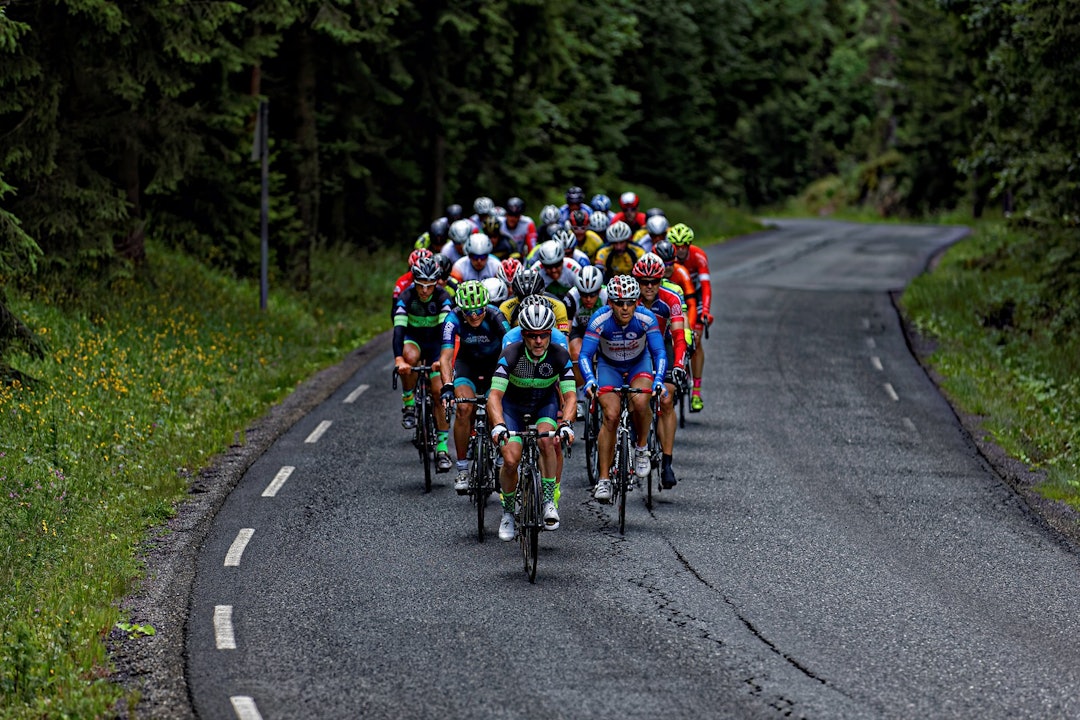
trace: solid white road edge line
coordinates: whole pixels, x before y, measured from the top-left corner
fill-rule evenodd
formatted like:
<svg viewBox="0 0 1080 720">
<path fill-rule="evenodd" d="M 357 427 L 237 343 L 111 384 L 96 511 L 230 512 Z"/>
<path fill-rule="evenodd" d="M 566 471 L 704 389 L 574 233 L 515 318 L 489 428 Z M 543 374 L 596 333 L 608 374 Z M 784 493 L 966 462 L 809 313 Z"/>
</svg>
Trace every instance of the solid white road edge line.
<svg viewBox="0 0 1080 720">
<path fill-rule="evenodd" d="M 305 443 L 311 444 L 316 443 L 332 424 L 332 421 L 325 420 L 320 422 L 314 431 L 306 438 Z"/>
<path fill-rule="evenodd" d="M 295 466 L 283 466 L 278 472 L 271 482 L 263 492 L 261 497 L 275 497 L 278 492 L 295 469 Z"/>
<path fill-rule="evenodd" d="M 230 547 L 225 558 L 224 563 L 224 567 L 238 567 L 243 553 L 254 532 L 253 528 L 245 528 L 240 530 Z"/>
<path fill-rule="evenodd" d="M 357 398 L 364 392 L 369 389 L 369 385 L 365 384 L 361 384 L 355 389 L 345 398 L 344 403 L 349 404 L 354 403 Z"/>
<path fill-rule="evenodd" d="M 257 708 L 253 698 L 249 696 L 232 696 L 230 699 L 238 720 L 262 720 L 262 717 Z"/>
<path fill-rule="evenodd" d="M 232 650 L 236 649 L 236 645 L 232 622 L 232 613 L 233 607 L 230 605 L 220 605 L 215 606 L 213 619 L 216 645 L 217 649 L 222 650 Z"/>
<path fill-rule="evenodd" d="M 898 395 L 890 383 L 885 383 L 884 386 L 885 390 L 890 397 L 894 401 L 898 401 L 899 397 Z"/>
</svg>

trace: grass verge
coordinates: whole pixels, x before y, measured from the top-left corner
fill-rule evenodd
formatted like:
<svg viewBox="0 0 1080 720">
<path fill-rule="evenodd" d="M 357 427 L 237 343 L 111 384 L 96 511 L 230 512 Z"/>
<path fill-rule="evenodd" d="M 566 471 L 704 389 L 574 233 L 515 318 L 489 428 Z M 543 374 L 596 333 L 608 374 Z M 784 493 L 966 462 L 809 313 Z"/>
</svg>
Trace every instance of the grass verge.
<svg viewBox="0 0 1080 720">
<path fill-rule="evenodd" d="M 1001 221 L 977 224 L 973 235 L 947 250 L 937 268 L 913 281 L 902 296 L 901 307 L 916 330 L 937 343 L 929 362 L 944 379 L 943 388 L 955 406 L 982 418 L 982 428 L 1009 454 L 1043 473 L 1046 479 L 1038 489 L 1044 496 L 1080 507 L 1080 330 L 1076 323 L 1060 321 L 1066 311 L 1053 283 L 1046 282 L 1053 274 L 1044 240 L 1037 240 L 1033 234 L 1009 229 Z"/>
<path fill-rule="evenodd" d="M 271 293 L 268 313 L 258 311 L 258 286 L 216 274 L 189 258 L 152 245 L 148 268 L 135 279 L 87 279 L 71 292 L 42 286 L 23 293 L 8 292 L 11 309 L 47 341 L 51 354 L 43 361 L 14 357 L 19 369 L 38 380 L 31 385 L 0 385 L 0 584 L 8 589 L 0 603 L 0 718 L 97 717 L 108 715 L 123 690 L 110 681 L 105 639 L 114 626 L 129 625 L 116 606 L 141 571 L 136 553 L 149 528 L 166 520 L 186 494 L 190 477 L 213 456 L 237 440 L 235 434 L 302 382 L 390 325 L 386 297 L 404 262 L 404 254 L 366 255 L 347 250 L 319 251 L 313 262 L 314 291 L 306 300 L 281 292 Z M 136 636 L 154 633 L 153 627 L 132 626 L 124 631 Z"/>
</svg>

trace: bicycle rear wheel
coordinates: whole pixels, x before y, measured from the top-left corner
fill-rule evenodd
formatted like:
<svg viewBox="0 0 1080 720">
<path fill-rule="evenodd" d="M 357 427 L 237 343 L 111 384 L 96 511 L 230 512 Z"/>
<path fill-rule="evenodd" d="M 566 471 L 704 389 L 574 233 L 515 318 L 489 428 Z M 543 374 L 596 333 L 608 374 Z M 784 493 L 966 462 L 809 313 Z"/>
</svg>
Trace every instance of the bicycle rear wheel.
<svg viewBox="0 0 1080 720">
<path fill-rule="evenodd" d="M 538 543 L 540 519 L 539 494 L 541 490 L 539 474 L 534 466 L 524 470 L 518 489 L 521 503 L 521 520 L 519 534 L 525 571 L 530 582 L 535 582 L 538 554 Z"/>
<path fill-rule="evenodd" d="M 419 420 L 421 428 L 421 453 L 424 470 L 424 493 L 431 492 L 431 484 L 432 466 L 434 461 L 433 450 L 435 443 L 435 431 L 429 395 L 421 389 L 417 394 L 417 408 L 420 415 Z"/>
<path fill-rule="evenodd" d="M 599 478 L 598 467 L 598 448 L 599 418 L 599 404 L 595 402 L 593 408 L 586 414 L 585 423 L 585 434 L 587 477 L 591 487 L 595 486 Z"/>
<path fill-rule="evenodd" d="M 625 535 L 625 519 L 626 501 L 629 490 L 630 476 L 633 471 L 632 459 L 630 447 L 630 435 L 628 427 L 621 435 L 619 439 L 618 452 L 619 457 L 617 479 L 616 484 L 618 496 L 619 533 Z"/>
<path fill-rule="evenodd" d="M 482 543 L 485 538 L 485 529 L 484 529 L 486 505 L 494 486 L 494 467 L 488 445 L 481 436 L 477 435 L 474 439 L 472 476 L 470 480 L 473 491 L 473 499 L 476 505 L 477 533 L 478 541 Z"/>
</svg>

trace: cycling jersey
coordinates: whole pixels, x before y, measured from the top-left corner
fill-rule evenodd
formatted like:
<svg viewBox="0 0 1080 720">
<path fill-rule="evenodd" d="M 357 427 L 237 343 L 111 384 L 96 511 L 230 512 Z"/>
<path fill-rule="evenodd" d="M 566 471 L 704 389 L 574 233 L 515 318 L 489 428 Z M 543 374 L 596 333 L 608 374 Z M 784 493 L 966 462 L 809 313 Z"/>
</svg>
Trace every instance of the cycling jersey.
<svg viewBox="0 0 1080 720">
<path fill-rule="evenodd" d="M 411 269 L 399 277 L 395 284 L 392 296 L 392 300 L 396 300 L 404 289 L 413 284 L 413 278 Z M 392 314 L 393 312 L 393 302 L 392 304 Z"/>
<path fill-rule="evenodd" d="M 559 298 L 545 293 L 540 296 L 546 299 L 554 311 L 556 319 L 556 328 L 565 333 L 569 332 L 570 328 L 566 307 Z M 519 300 L 516 298 L 511 298 L 504 302 L 499 307 L 500 310 L 508 320 L 512 327 L 516 327 L 517 323 Z"/>
<path fill-rule="evenodd" d="M 646 253 L 641 247 L 629 242 L 625 251 L 616 253 L 611 245 L 604 246 L 598 251 L 593 263 L 604 270 L 604 278 L 605 282 L 615 275 L 624 274 L 630 274 L 634 264 Z"/>
<path fill-rule="evenodd" d="M 680 262 L 686 269 L 693 283 L 695 290 L 695 295 L 700 303 L 700 312 L 697 325 L 699 328 L 703 323 L 700 314 L 710 314 L 711 296 L 711 285 L 707 255 L 701 248 L 691 245 L 688 248 L 688 254 L 686 259 Z"/>
<path fill-rule="evenodd" d="M 607 306 L 593 314 L 588 325 L 579 356 L 579 368 L 585 383 L 598 383 L 593 361 L 595 355 L 597 370 L 606 366 L 612 369 L 619 375 L 627 375 L 631 378 L 641 374 L 651 374 L 654 382 L 663 382 L 667 363 L 663 339 L 656 316 L 648 309 L 638 306 L 625 327 L 618 325 L 611 307 Z M 616 382 L 606 382 L 612 386 Z"/>
<path fill-rule="evenodd" d="M 620 221 L 624 222 L 630 227 L 631 231 L 635 233 L 640 229 L 645 227 L 647 219 L 644 212 L 618 212 L 612 218 L 610 224 L 614 224 Z"/>
<path fill-rule="evenodd" d="M 396 300 L 393 314 L 394 324 L 393 349 L 395 357 L 402 357 L 405 342 L 411 342 L 419 346 L 422 359 L 432 362 L 438 360 L 442 328 L 447 315 L 452 309 L 451 299 L 443 288 L 435 287 L 430 298 L 426 301 L 421 299 L 414 284 L 405 289 Z"/>
<path fill-rule="evenodd" d="M 494 255 L 488 255 L 487 262 L 481 270 L 474 269 L 470 258 L 466 256 L 456 261 L 451 270 L 451 281 L 454 289 L 463 282 L 471 280 L 481 281 L 487 278 L 495 277 L 501 261 Z"/>
<path fill-rule="evenodd" d="M 569 216 L 572 211 L 568 204 L 563 204 L 559 210 L 559 223 L 564 224 L 569 220 Z M 588 218 L 592 212 L 592 207 L 584 203 L 582 203 L 573 209 L 583 211 Z"/>
<path fill-rule="evenodd" d="M 510 328 L 505 318 L 494 305 L 487 305 L 482 323 L 475 327 L 468 322 L 462 309 L 456 308 L 448 314 L 442 328 L 442 350 L 458 348 L 454 366 L 454 386 L 469 385 L 475 392 L 484 393 L 490 383 L 496 362 L 502 348 L 505 335 Z"/>
<path fill-rule="evenodd" d="M 511 426 L 512 413 L 507 412 L 508 406 L 521 410 L 525 413 L 538 413 L 553 422 L 557 415 L 561 395 L 575 391 L 576 386 L 569 351 L 559 345 L 551 344 L 540 358 L 533 358 L 523 342 L 514 342 L 503 348 L 497 364 L 491 386 L 503 392 L 503 409 L 507 426 L 512 430 L 520 429 Z"/>
<path fill-rule="evenodd" d="M 589 320 L 594 312 L 607 306 L 607 295 L 606 288 L 601 287 L 598 299 L 591 309 L 582 305 L 579 288 L 575 287 L 563 298 L 571 323 L 570 338 L 583 337 Z"/>
<path fill-rule="evenodd" d="M 453 241 L 448 240 L 438 252 L 444 256 L 450 259 L 451 263 L 455 263 L 463 257 L 465 257 L 463 246 L 455 245 Z"/>
<path fill-rule="evenodd" d="M 685 331 L 674 333 L 670 332 L 669 324 L 673 322 L 686 323 L 682 310 L 682 299 L 680 295 L 660 285 L 656 296 L 651 304 L 647 306 L 657 318 L 661 335 L 665 337 L 665 348 L 670 340 L 672 352 L 668 353 L 674 367 L 683 367 L 684 363 L 686 347 Z M 645 299 L 641 298 L 640 302 L 645 306 Z"/>
<path fill-rule="evenodd" d="M 523 214 L 518 218 L 517 222 L 512 229 L 509 225 L 509 219 L 504 219 L 503 229 L 513 240 L 517 252 L 521 257 L 525 257 L 537 244 L 537 229 L 532 218 Z"/>
<path fill-rule="evenodd" d="M 684 306 L 684 314 L 687 319 L 688 327 L 697 326 L 697 300 L 695 296 L 695 289 L 692 281 L 684 266 L 677 262 L 670 266 L 672 275 L 663 282 L 671 289 L 678 289 L 683 298 Z"/>
</svg>

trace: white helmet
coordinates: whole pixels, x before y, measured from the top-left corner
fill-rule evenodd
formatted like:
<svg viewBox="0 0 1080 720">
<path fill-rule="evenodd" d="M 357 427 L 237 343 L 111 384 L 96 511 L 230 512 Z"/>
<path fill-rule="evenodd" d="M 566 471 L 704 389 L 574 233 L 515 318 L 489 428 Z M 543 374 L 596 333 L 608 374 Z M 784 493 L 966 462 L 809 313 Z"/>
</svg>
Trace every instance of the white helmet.
<svg viewBox="0 0 1080 720">
<path fill-rule="evenodd" d="M 492 252 L 493 246 L 489 237 L 483 233 L 472 233 L 465 244 L 464 250 L 469 255 L 487 256 Z"/>
<path fill-rule="evenodd" d="M 590 215 L 589 222 L 589 229 L 598 234 L 603 235 L 610 225 L 610 218 L 606 212 L 600 211 L 595 211 Z"/>
<path fill-rule="evenodd" d="M 539 214 L 540 223 L 543 225 L 547 225 L 551 223 L 559 221 L 559 209 L 554 205 L 545 205 L 541 210 Z"/>
<path fill-rule="evenodd" d="M 668 230 L 669 224 L 665 216 L 655 215 L 648 218 L 646 225 L 647 232 L 651 235 L 662 235 Z"/>
<path fill-rule="evenodd" d="M 474 202 L 474 211 L 479 215 L 485 215 L 493 213 L 495 209 L 494 201 L 490 198 L 485 196 L 480 196 Z"/>
<path fill-rule="evenodd" d="M 537 250 L 537 258 L 542 265 L 547 266 L 561 265 L 565 257 L 564 249 L 562 243 L 556 239 L 552 239 L 541 243 Z"/>
<path fill-rule="evenodd" d="M 572 252 L 570 251 L 577 246 L 577 239 L 575 234 L 570 230 L 564 229 L 553 233 L 551 240 L 555 241 L 562 245 L 565 253 Z"/>
<path fill-rule="evenodd" d="M 490 304 L 499 305 L 509 298 L 509 289 L 506 283 L 497 277 L 490 277 L 481 281 L 488 292 Z"/>
<path fill-rule="evenodd" d="M 607 241 L 611 243 L 629 241 L 631 237 L 631 230 L 628 224 L 622 221 L 618 221 L 610 225 L 606 232 Z"/>
<path fill-rule="evenodd" d="M 518 324 L 523 331 L 548 331 L 555 327 L 556 319 L 554 311 L 548 303 L 544 302 L 543 304 L 531 304 L 521 308 L 518 318 Z"/>
<path fill-rule="evenodd" d="M 449 237 L 454 244 L 460 245 L 466 242 L 475 229 L 474 223 L 467 219 L 461 219 L 454 222 L 450 227 L 448 234 Z"/>
<path fill-rule="evenodd" d="M 602 288 L 604 284 L 604 275 L 602 270 L 598 267 L 594 265 L 588 265 L 581 268 L 581 270 L 576 281 L 576 286 L 581 293 L 589 294 L 599 292 Z"/>
</svg>

